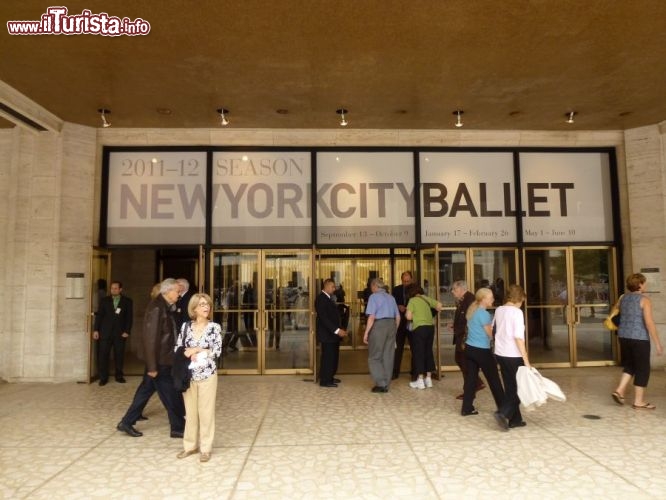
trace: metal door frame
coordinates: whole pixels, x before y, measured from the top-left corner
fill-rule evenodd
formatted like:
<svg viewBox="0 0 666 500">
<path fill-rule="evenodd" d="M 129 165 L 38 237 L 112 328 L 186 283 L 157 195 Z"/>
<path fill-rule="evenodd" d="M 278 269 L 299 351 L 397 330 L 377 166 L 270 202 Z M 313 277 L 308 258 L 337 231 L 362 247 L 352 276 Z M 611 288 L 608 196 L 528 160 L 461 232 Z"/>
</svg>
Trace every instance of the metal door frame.
<svg viewBox="0 0 666 500">
<path fill-rule="evenodd" d="M 87 317 L 88 358 L 87 363 L 86 379 L 89 384 L 92 383 L 98 379 L 98 374 L 93 372 L 93 367 L 97 368 L 94 358 L 96 353 L 95 346 L 95 342 L 92 337 L 95 319 L 93 308 L 93 302 L 96 291 L 96 279 L 105 279 L 110 287 L 112 263 L 112 251 L 108 249 L 93 247 L 89 265 L 89 279 L 91 292 L 89 297 L 88 306 L 89 313 Z M 102 278 L 94 273 L 96 272 L 95 260 L 104 256 L 107 260 L 106 275 Z"/>
<path fill-rule="evenodd" d="M 314 276 L 314 253 L 312 248 L 299 248 L 295 249 L 283 248 L 270 249 L 250 248 L 213 248 L 208 253 L 210 262 L 209 277 L 209 292 L 212 298 L 214 296 L 215 274 L 215 255 L 227 255 L 234 254 L 255 255 L 257 265 L 257 308 L 253 311 L 254 317 L 254 324 L 257 337 L 257 361 L 255 369 L 229 369 L 221 368 L 217 371 L 221 374 L 236 375 L 240 374 L 251 375 L 292 374 L 315 374 L 316 366 L 314 351 L 314 314 L 313 310 Z M 308 256 L 310 263 L 310 276 L 308 280 L 308 286 L 310 291 L 308 304 L 309 308 L 308 314 L 310 318 L 308 336 L 309 367 L 292 369 L 286 368 L 266 368 L 266 337 L 268 333 L 268 316 L 271 311 L 266 308 L 266 255 L 269 253 L 273 254 L 282 252 L 292 253 L 297 252 Z M 278 314 L 282 310 L 273 310 Z M 240 313 L 242 309 L 239 309 L 235 312 Z M 217 309 L 213 312 L 223 312 Z"/>
</svg>

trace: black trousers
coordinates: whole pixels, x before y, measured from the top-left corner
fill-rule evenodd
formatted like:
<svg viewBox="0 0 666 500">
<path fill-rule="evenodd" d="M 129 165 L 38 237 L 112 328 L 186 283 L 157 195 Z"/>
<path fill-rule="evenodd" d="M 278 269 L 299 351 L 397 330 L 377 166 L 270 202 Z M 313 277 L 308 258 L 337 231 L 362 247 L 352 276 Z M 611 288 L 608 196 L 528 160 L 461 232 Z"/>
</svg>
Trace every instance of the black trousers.
<svg viewBox="0 0 666 500">
<path fill-rule="evenodd" d="M 466 362 L 465 351 L 463 348 L 464 343 L 463 341 L 464 337 L 462 336 L 458 337 L 456 333 L 455 338 L 455 342 L 454 359 L 456 363 L 459 367 L 461 371 L 463 378 L 463 391 L 464 389 L 464 381 L 467 376 Z M 477 390 L 480 390 L 483 386 L 481 379 L 477 378 Z"/>
<path fill-rule="evenodd" d="M 397 377 L 399 376 L 405 343 L 406 338 L 409 342 L 410 347 L 412 347 L 412 332 L 406 329 L 407 321 L 402 318 L 396 334 L 396 343 L 393 368 L 393 377 Z M 414 377 L 414 373 L 410 374 Z M 412 351 L 412 356 L 414 355 Z"/>
<path fill-rule="evenodd" d="M 112 348 L 114 354 L 115 378 L 118 379 L 123 377 L 124 356 L 126 339 L 118 335 L 112 335 L 107 337 L 100 337 L 98 341 L 98 367 L 99 377 L 101 381 L 107 381 L 109 377 L 109 358 Z"/>
<path fill-rule="evenodd" d="M 340 341 L 336 342 L 322 342 L 321 345 L 320 372 L 320 385 L 332 383 L 338 368 Z"/>
<path fill-rule="evenodd" d="M 435 371 L 435 363 L 433 351 L 434 329 L 434 325 L 427 325 L 425 326 L 420 326 L 411 333 L 410 341 L 412 358 L 412 374 L 417 376 L 421 374 Z"/>
<path fill-rule="evenodd" d="M 467 375 L 464 380 L 464 389 L 462 413 L 467 413 L 474 410 L 473 402 L 475 398 L 478 383 L 479 369 L 482 371 L 493 396 L 498 411 L 504 399 L 504 393 L 497 368 L 497 362 L 491 350 L 466 345 L 465 350 Z"/>
<path fill-rule="evenodd" d="M 127 425 L 133 425 L 138 419 L 153 393 L 157 392 L 160 399 L 167 412 L 171 430 L 173 432 L 183 432 L 185 424 L 185 411 L 182 393 L 175 390 L 172 376 L 171 375 L 171 366 L 159 365 L 157 376 L 153 378 L 145 374 L 143 379 L 136 391 L 132 402 L 126 413 L 122 418 L 122 422 Z"/>
<path fill-rule="evenodd" d="M 520 410 L 520 400 L 517 393 L 517 386 L 516 375 L 519 367 L 524 366 L 523 357 L 509 357 L 495 356 L 500 367 L 502 379 L 504 386 L 504 399 L 499 410 L 509 421 L 509 425 L 516 425 L 522 423 L 522 416 Z"/>
</svg>

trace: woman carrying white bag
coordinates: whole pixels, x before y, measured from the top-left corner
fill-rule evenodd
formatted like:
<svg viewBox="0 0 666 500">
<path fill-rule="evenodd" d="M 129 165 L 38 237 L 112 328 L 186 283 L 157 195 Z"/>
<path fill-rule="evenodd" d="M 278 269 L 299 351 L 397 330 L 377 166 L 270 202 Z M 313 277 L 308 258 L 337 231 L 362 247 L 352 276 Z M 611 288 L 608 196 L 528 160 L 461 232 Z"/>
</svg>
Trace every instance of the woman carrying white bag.
<svg viewBox="0 0 666 500">
<path fill-rule="evenodd" d="M 505 304 L 495 309 L 494 324 L 496 328 L 495 341 L 495 355 L 501 371 L 501 375 L 504 386 L 504 399 L 498 411 L 493 414 L 502 431 L 525 426 L 526 422 L 522 419 L 516 379 L 516 375 L 519 367 L 524 366 L 530 368 L 525 342 L 525 319 L 521 307 L 526 297 L 524 290 L 518 285 L 509 285 Z"/>
</svg>

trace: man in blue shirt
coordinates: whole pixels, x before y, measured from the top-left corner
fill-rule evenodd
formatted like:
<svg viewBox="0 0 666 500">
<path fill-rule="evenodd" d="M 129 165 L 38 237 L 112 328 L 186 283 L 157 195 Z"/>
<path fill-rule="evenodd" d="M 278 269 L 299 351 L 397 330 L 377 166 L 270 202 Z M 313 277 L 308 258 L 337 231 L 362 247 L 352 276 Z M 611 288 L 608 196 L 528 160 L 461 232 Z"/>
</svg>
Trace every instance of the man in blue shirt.
<svg viewBox="0 0 666 500">
<path fill-rule="evenodd" d="M 370 373 L 375 383 L 372 392 L 379 393 L 387 392 L 392 377 L 395 349 L 395 342 L 397 329 L 400 323 L 400 314 L 394 297 L 387 292 L 384 282 L 378 278 L 371 280 L 370 286 L 372 294 L 369 298 L 365 313 L 368 316 L 363 340 L 368 346 L 369 367 Z"/>
</svg>

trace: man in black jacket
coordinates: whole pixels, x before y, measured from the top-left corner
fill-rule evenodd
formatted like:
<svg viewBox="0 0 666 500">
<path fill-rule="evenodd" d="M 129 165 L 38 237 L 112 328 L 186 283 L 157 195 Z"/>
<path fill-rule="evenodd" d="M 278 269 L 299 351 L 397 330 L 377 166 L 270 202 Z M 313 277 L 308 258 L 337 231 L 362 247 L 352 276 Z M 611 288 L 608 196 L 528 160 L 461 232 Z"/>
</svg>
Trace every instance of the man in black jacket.
<svg viewBox="0 0 666 500">
<path fill-rule="evenodd" d="M 176 280 L 180 287 L 180 295 L 178 300 L 176 303 L 176 312 L 175 317 L 177 330 L 179 333 L 183 324 L 189 322 L 191 318 L 189 317 L 188 308 L 190 299 L 193 295 L 193 291 L 190 290 L 190 284 L 188 280 L 184 278 L 179 278 Z"/>
<path fill-rule="evenodd" d="M 455 345 L 455 361 L 461 370 L 463 377 L 463 382 L 467 372 L 464 351 L 464 346 L 466 338 L 466 333 L 467 321 L 466 316 L 467 310 L 471 304 L 475 302 L 475 295 L 468 290 L 465 280 L 454 281 L 451 288 L 451 292 L 456 301 L 456 308 L 454 315 L 452 327 L 453 331 L 453 342 Z M 477 385 L 477 391 L 486 387 L 479 377 Z M 456 399 L 463 400 L 463 393 L 460 393 Z"/>
<path fill-rule="evenodd" d="M 117 425 L 117 429 L 133 437 L 138 437 L 143 435 L 132 426 L 141 417 L 141 412 L 150 396 L 156 391 L 166 409 L 171 429 L 171 438 L 182 438 L 184 429 L 184 416 L 185 412 L 182 394 L 176 391 L 171 373 L 174 357 L 174 348 L 176 340 L 176 325 L 173 315 L 173 310 L 179 297 L 180 287 L 176 280 L 169 278 L 160 283 L 160 294 L 148 304 L 144 319 L 143 339 L 146 368 L 144 379 L 137 389 L 133 400 L 124 417 Z"/>
<path fill-rule="evenodd" d="M 98 359 L 99 385 L 103 386 L 107 384 L 109 376 L 109 359 L 112 347 L 114 352 L 115 380 L 120 383 L 126 383 L 123 372 L 125 343 L 131 332 L 133 317 L 133 305 L 132 300 L 122 294 L 122 283 L 118 281 L 112 281 L 110 288 L 111 295 L 101 299 L 96 312 L 93 337 L 98 343 Z"/>
<path fill-rule="evenodd" d="M 411 343 L 411 333 L 407 328 L 407 321 L 405 317 L 406 307 L 409 300 L 407 292 L 408 287 L 413 283 L 413 277 L 411 271 L 404 271 L 401 276 L 401 284 L 393 288 L 392 293 L 398 307 L 400 314 L 400 323 L 397 330 L 396 337 L 396 343 L 393 367 L 392 379 L 396 379 L 399 377 L 405 342 L 406 338 Z M 412 373 L 412 378 L 415 376 Z"/>
<path fill-rule="evenodd" d="M 317 314 L 316 323 L 316 328 L 317 340 L 321 343 L 320 380 L 320 386 L 325 387 L 337 387 L 340 380 L 335 377 L 338 366 L 340 339 L 346 336 L 346 330 L 341 328 L 341 320 L 336 303 L 336 297 L 334 294 L 336 287 L 334 280 L 330 279 L 326 279 L 323 284 L 323 288 L 320 294 L 316 297 L 315 304 L 315 309 Z"/>
</svg>

